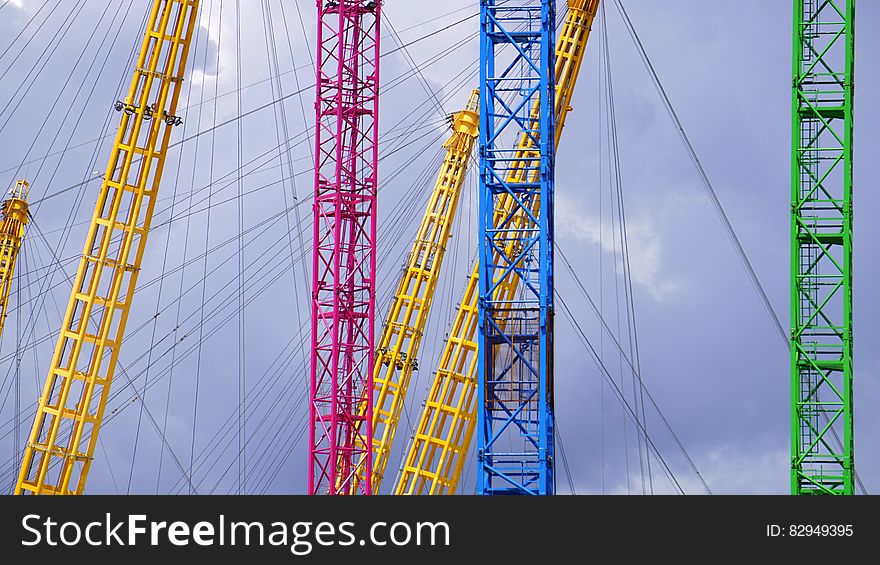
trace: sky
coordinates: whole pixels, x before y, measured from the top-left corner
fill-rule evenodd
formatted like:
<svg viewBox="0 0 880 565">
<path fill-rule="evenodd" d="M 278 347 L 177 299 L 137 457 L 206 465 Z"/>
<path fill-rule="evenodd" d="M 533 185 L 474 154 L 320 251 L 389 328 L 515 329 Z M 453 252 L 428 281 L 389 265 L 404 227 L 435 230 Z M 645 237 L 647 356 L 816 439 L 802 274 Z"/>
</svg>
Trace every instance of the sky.
<svg viewBox="0 0 880 565">
<path fill-rule="evenodd" d="M 166 170 L 125 343 L 87 493 L 305 493 L 308 289 L 313 103 L 314 3 L 242 0 L 240 19 L 234 2 L 204 1 L 180 108 L 185 123 L 175 132 Z M 557 259 L 557 290 L 612 375 L 632 396 L 630 377 L 584 296 L 592 298 L 621 343 L 636 335 L 644 385 L 674 432 L 674 437 L 649 405 L 644 426 L 686 493 L 706 492 L 678 445 L 678 440 L 714 494 L 785 494 L 789 488 L 789 358 L 743 269 L 611 0 L 607 2 L 607 28 L 635 314 L 635 335 L 627 330 L 615 202 L 609 175 L 608 127 L 601 94 L 608 78 L 600 65 L 601 23 L 594 28 L 557 158 L 557 242 L 577 278 Z M 69 3 L 17 0 L 0 8 L 0 186 L 30 179 L 33 222 L 29 229 L 0 349 L 0 491 L 8 492 L 49 361 L 97 190 L 96 172 L 104 169 L 117 118 L 112 103 L 125 96 L 134 46 L 140 41 L 147 0 Z M 788 318 L 791 82 L 791 2 L 780 1 L 623 0 L 627 10 L 769 298 L 785 326 Z M 415 2 L 385 0 L 382 72 L 378 311 L 383 313 L 436 176 L 448 114 L 462 108 L 476 83 L 476 1 Z M 674 492 L 653 453 L 649 481 L 635 429 L 563 312 L 556 313 L 556 415 L 567 466 L 558 473 L 559 492 L 630 494 Z M 876 2 L 858 5 L 856 90 L 854 302 L 856 466 L 869 493 L 880 492 L 880 456 L 873 438 L 880 425 L 880 355 L 872 313 L 880 308 L 872 283 L 878 274 L 874 248 L 880 226 L 869 220 L 880 206 L 872 157 L 879 146 L 880 112 L 874 104 L 880 85 L 875 59 L 880 39 L 867 32 L 880 16 Z M 422 351 L 386 476 L 394 476 L 476 251 L 477 186 L 469 176 Z M 476 470 L 469 460 L 460 493 L 474 493 Z M 246 441 L 239 442 L 237 419 L 243 389 Z M 182 477 L 193 465 L 192 488 Z M 290 159 L 278 151 L 290 139 Z"/>
</svg>

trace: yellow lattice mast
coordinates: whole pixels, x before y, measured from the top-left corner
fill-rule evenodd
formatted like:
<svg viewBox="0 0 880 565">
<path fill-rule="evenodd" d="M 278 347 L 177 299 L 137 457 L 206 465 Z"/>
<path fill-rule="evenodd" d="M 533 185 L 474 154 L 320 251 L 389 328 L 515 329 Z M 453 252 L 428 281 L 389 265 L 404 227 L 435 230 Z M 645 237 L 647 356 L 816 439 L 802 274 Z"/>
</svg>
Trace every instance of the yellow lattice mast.
<svg viewBox="0 0 880 565">
<path fill-rule="evenodd" d="M 12 282 L 18 256 L 23 240 L 28 219 L 28 209 L 27 198 L 30 184 L 20 179 L 12 190 L 8 199 L 3 202 L 0 223 L 0 336 L 4 328 Z"/>
<path fill-rule="evenodd" d="M 455 316 L 419 421 L 416 427 L 395 494 L 454 494 L 459 484 L 465 459 L 472 443 L 476 422 L 477 381 L 477 343 L 475 338 L 478 322 L 479 266 L 475 265 Z M 556 80 L 555 110 L 557 122 L 556 143 L 558 147 L 591 30 L 599 5 L 599 0 L 569 0 L 569 12 L 557 41 L 555 74 Z M 511 301 L 517 292 L 518 280 L 510 277 L 497 287 L 497 301 Z M 495 212 L 495 224 L 499 224 L 512 208 L 512 202 L 505 198 Z M 533 144 L 530 136 L 523 134 L 518 145 L 519 154 L 527 159 Z M 510 174 L 507 182 L 524 182 L 515 169 Z"/>
<path fill-rule="evenodd" d="M 91 222 L 64 320 L 26 449 L 15 494 L 82 494 L 91 465 L 145 249 L 172 129 L 182 121 L 175 115 L 200 0 L 153 0 L 137 65 L 127 97 L 115 105 L 122 117 Z"/>
<path fill-rule="evenodd" d="M 396 291 L 380 338 L 377 343 L 377 352 L 373 373 L 374 380 L 373 395 L 373 492 L 378 492 L 388 461 L 412 374 L 418 367 L 418 354 L 434 296 L 452 226 L 458 207 L 462 187 L 475 142 L 479 134 L 479 90 L 472 93 L 466 109 L 452 116 L 452 135 L 444 144 L 446 154 L 406 265 Z M 361 466 L 357 471 L 357 481 L 363 481 L 364 470 Z"/>
</svg>

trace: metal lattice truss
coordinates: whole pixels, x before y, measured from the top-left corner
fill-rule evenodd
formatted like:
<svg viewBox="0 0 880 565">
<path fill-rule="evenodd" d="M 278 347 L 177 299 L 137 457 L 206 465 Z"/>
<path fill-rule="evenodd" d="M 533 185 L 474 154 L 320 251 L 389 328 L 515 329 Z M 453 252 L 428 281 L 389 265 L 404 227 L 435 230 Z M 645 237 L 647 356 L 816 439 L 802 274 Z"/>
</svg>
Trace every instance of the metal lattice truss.
<svg viewBox="0 0 880 565">
<path fill-rule="evenodd" d="M 447 336 L 434 379 L 429 389 L 423 410 L 409 446 L 400 478 L 395 488 L 395 494 L 425 494 L 436 495 L 455 494 L 460 482 L 467 455 L 473 444 L 477 419 L 477 348 L 478 301 L 480 290 L 480 263 L 472 270 Z M 555 69 L 555 143 L 559 144 L 565 121 L 571 108 L 572 98 L 585 54 L 593 23 L 599 7 L 599 0 L 569 0 L 567 14 L 556 44 Z M 513 301 L 519 287 L 519 279 L 514 275 L 495 283 L 495 298 L 501 302 Z M 516 146 L 516 163 L 533 158 L 535 134 L 521 130 Z M 509 216 L 516 202 L 511 196 L 502 194 L 497 200 L 492 225 L 499 225 Z M 520 170 L 512 170 L 506 181 L 511 183 L 523 178 Z M 521 246 L 515 242 L 509 242 L 517 249 Z"/>
<path fill-rule="evenodd" d="M 40 400 L 18 479 L 16 494 L 83 494 L 117 362 L 146 245 L 173 126 L 182 123 L 176 112 L 200 0 L 154 0 L 148 16 L 146 31 L 128 95 L 116 104 L 121 120 L 91 222 L 61 330 Z"/>
<path fill-rule="evenodd" d="M 796 0 L 793 99 L 792 284 L 791 288 L 792 470 L 792 494 L 852 494 L 854 490 L 852 395 L 852 181 L 854 20 L 854 0 Z"/>
<path fill-rule="evenodd" d="M 6 318 L 13 277 L 18 257 L 29 220 L 27 198 L 30 184 L 20 179 L 12 190 L 9 198 L 3 202 L 0 208 L 0 336 L 2 334 Z"/>
<path fill-rule="evenodd" d="M 349 494 L 359 468 L 367 475 L 372 475 L 372 377 L 374 342 L 376 212 L 380 23 L 381 3 L 353 0 L 319 3 L 317 77 L 312 304 L 312 331 L 310 379 L 310 422 L 308 488 L 310 494 Z M 360 481 L 357 491 L 371 495 L 371 481 Z"/>
<path fill-rule="evenodd" d="M 446 152 L 420 226 L 393 298 L 378 344 L 373 371 L 373 465 L 372 488 L 374 493 L 378 492 L 387 466 L 413 372 L 418 370 L 418 356 L 443 264 L 462 190 L 478 134 L 479 91 L 474 90 L 465 109 L 451 116 L 452 135 L 443 143 Z M 361 466 L 358 470 L 357 481 L 363 481 L 366 477 Z M 361 410 L 366 410 L 365 391 Z"/>
<path fill-rule="evenodd" d="M 490 0 L 481 4 L 481 87 L 485 94 L 482 100 L 480 183 L 480 258 L 477 449 L 479 494 L 553 494 L 555 487 L 554 471 L 553 352 L 552 325 L 553 307 L 553 260 L 554 130 L 554 70 L 555 1 L 496 2 Z M 530 150 L 523 154 L 508 145 L 511 133 L 523 135 Z M 520 281 L 519 293 L 503 297 L 498 291 L 512 281 Z"/>
</svg>

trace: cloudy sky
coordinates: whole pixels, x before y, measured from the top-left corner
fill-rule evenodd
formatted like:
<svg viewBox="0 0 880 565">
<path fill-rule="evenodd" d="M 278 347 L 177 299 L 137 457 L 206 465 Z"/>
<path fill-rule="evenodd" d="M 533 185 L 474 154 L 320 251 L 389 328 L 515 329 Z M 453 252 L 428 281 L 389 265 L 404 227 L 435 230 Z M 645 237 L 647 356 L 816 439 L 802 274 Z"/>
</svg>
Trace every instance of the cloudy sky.
<svg viewBox="0 0 880 565">
<path fill-rule="evenodd" d="M 311 144 L 308 130 L 313 120 L 314 2 L 247 1 L 205 1 L 179 113 L 184 118 L 169 157 L 138 292 L 88 488 L 91 493 L 190 492 L 184 477 L 192 463 L 194 492 L 303 493 L 305 488 L 307 268 L 301 260 L 310 247 Z M 786 493 L 789 485 L 789 358 L 722 228 L 615 8 L 608 1 L 607 27 L 641 371 L 647 388 L 713 493 Z M 0 186 L 30 179 L 33 216 L 0 349 L 0 488 L 10 491 L 17 453 L 32 423 L 33 404 L 46 373 L 97 190 L 96 172 L 104 169 L 117 118 L 112 102 L 125 96 L 134 46 L 139 43 L 147 0 L 60 2 L 13 0 L 0 6 Z M 785 1 L 623 0 L 626 7 L 776 311 L 788 324 L 791 2 Z M 386 0 L 382 70 L 379 304 L 382 315 L 435 177 L 448 114 L 462 107 L 476 83 L 477 2 Z M 584 290 L 562 262 L 557 264 L 557 289 L 616 381 L 632 396 L 630 377 L 584 296 L 594 300 L 620 342 L 628 343 L 615 192 L 609 179 L 608 138 L 600 50 L 602 26 L 596 24 L 558 156 L 557 240 Z M 638 434 L 566 317 L 557 314 L 557 415 L 568 468 L 557 476 L 561 493 L 642 493 Z M 876 108 L 880 78 L 872 54 L 880 51 L 877 36 L 863 31 L 857 39 L 855 311 L 856 463 L 868 492 L 880 492 L 880 459 L 872 431 L 880 429 L 878 331 L 871 322 L 880 302 L 873 291 L 880 224 L 870 220 L 880 205 L 872 159 L 879 145 L 880 113 Z M 397 443 L 386 476 L 394 476 L 476 249 L 476 185 L 470 177 Z M 704 491 L 672 435 L 648 405 L 647 432 L 687 493 Z M 880 20 L 880 6 L 859 3 L 860 31 Z M 652 455 L 653 491 L 674 491 Z M 239 456 L 239 387 L 245 391 L 244 453 Z M 475 472 L 470 461 L 460 493 L 473 493 Z"/>
</svg>

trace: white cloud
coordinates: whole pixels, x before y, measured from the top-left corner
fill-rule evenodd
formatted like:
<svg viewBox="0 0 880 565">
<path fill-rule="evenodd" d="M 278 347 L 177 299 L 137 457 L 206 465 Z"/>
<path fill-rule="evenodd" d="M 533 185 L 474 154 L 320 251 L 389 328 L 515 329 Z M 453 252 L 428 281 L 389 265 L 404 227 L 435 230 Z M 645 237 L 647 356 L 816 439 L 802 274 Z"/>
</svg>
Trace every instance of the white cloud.
<svg viewBox="0 0 880 565">
<path fill-rule="evenodd" d="M 667 274 L 664 270 L 664 248 L 661 230 L 663 222 L 672 218 L 671 214 L 676 210 L 680 214 L 682 197 L 673 194 L 665 199 L 659 209 L 652 209 L 650 214 L 642 210 L 627 217 L 627 236 L 633 280 L 647 290 L 656 301 L 663 302 L 679 292 L 685 286 L 681 278 Z M 607 219 L 600 224 L 599 218 L 586 213 L 575 204 L 560 198 L 557 204 L 557 228 L 564 233 L 594 245 L 601 243 L 604 250 L 612 254 L 616 253 L 615 262 L 618 272 L 622 272 L 622 261 L 620 257 L 619 242 L 615 248 L 615 239 L 611 222 Z"/>
</svg>

